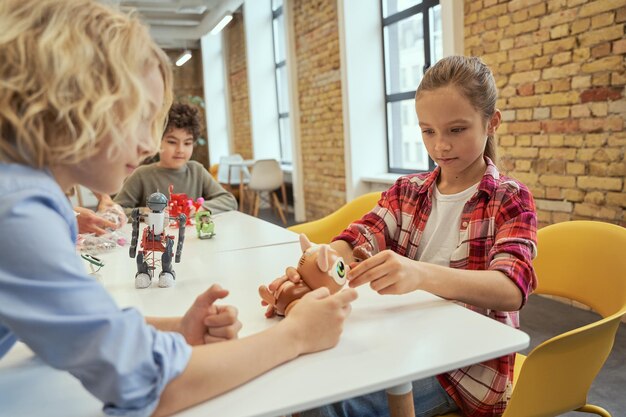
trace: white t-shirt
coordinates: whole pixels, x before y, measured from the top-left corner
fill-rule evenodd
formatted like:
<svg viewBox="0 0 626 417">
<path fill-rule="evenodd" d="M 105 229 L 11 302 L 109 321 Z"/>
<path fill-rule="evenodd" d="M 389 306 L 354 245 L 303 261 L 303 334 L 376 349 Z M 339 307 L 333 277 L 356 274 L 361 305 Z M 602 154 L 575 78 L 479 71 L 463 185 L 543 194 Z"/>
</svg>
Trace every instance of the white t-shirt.
<svg viewBox="0 0 626 417">
<path fill-rule="evenodd" d="M 445 195 L 440 193 L 435 184 L 433 195 L 432 209 L 426 224 L 417 253 L 417 260 L 438 265 L 449 267 L 451 254 L 457 247 L 459 243 L 459 229 L 462 212 L 467 201 L 474 195 L 478 188 L 478 183 L 459 193 Z"/>
</svg>

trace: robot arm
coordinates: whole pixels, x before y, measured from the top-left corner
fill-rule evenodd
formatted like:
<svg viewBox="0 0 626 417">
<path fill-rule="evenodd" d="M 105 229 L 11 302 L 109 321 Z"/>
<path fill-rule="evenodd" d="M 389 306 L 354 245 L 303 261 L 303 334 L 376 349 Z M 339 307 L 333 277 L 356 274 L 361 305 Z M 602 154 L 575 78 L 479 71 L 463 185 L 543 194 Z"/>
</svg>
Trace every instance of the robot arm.
<svg viewBox="0 0 626 417">
<path fill-rule="evenodd" d="M 176 250 L 175 259 L 175 263 L 179 263 L 180 261 L 184 239 L 186 221 L 186 217 L 183 213 L 178 216 L 179 231 L 178 242 Z"/>
<path fill-rule="evenodd" d="M 140 215 L 139 208 L 134 208 L 131 213 L 132 229 L 132 233 L 131 244 L 129 250 L 129 254 L 131 258 L 135 258 L 136 254 L 138 239 L 139 229 L 139 225 L 141 216 Z"/>
</svg>

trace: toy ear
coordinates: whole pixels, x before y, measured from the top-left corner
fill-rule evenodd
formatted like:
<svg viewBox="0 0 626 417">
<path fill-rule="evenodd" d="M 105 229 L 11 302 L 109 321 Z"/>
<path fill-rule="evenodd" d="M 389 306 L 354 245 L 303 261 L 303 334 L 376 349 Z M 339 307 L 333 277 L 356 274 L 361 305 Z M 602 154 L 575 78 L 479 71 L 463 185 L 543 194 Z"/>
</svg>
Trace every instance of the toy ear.
<svg viewBox="0 0 626 417">
<path fill-rule="evenodd" d="M 305 234 L 300 234 L 299 237 L 302 253 L 309 249 L 312 245 L 311 243 Z"/>
<path fill-rule="evenodd" d="M 316 262 L 320 270 L 324 272 L 327 272 L 329 268 L 329 259 L 328 246 L 326 245 L 321 245 L 318 254 Z"/>
</svg>

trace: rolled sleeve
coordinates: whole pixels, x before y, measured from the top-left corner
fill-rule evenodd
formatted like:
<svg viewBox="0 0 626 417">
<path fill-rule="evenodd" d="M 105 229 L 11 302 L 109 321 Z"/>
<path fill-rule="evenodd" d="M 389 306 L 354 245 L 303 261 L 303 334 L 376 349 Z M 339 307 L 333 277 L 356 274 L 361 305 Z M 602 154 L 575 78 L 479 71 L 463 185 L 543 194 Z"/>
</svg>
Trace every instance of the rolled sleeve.
<svg viewBox="0 0 626 417">
<path fill-rule="evenodd" d="M 184 370 L 190 358 L 191 349 L 180 334 L 158 331 L 146 323 L 144 317 L 135 309 L 120 309 L 104 288 L 85 272 L 84 264 L 76 254 L 72 234 L 75 227 L 72 210 L 63 194 L 53 195 L 38 189 L 35 193 L 21 192 L 17 195 L 4 195 L 4 202 L 0 203 L 0 229 L 9 232 L 13 239 L 0 240 L 0 334 L 8 338 L 13 335 L 25 343 L 45 362 L 56 369 L 64 370 L 75 376 L 90 393 L 103 402 L 105 413 L 118 416 L 148 416 L 153 412 L 166 385 Z"/>
<path fill-rule="evenodd" d="M 498 228 L 494 244 L 489 253 L 489 264 L 488 269 L 502 272 L 517 285 L 522 294 L 522 303 L 520 307 L 524 306 L 529 295 L 533 292 L 537 285 L 536 275 L 531 262 L 537 254 L 536 241 L 536 215 L 534 211 L 525 211 L 505 222 Z"/>
</svg>

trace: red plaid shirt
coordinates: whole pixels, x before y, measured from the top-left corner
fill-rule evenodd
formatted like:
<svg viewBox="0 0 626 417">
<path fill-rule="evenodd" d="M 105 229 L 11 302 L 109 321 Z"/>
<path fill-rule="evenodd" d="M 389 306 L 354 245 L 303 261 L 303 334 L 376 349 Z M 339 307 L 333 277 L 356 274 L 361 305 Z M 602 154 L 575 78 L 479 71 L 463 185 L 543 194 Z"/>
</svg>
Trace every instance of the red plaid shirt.
<svg viewBox="0 0 626 417">
<path fill-rule="evenodd" d="M 493 163 L 486 158 L 488 166 L 475 194 L 465 205 L 461 216 L 459 245 L 451 256 L 450 267 L 471 270 L 500 270 L 519 287 L 523 297 L 523 305 L 536 286 L 536 276 L 531 263 L 536 253 L 536 215 L 534 201 L 528 189 L 521 183 L 501 175 Z M 387 249 L 412 259 L 416 259 L 420 241 L 432 208 L 432 197 L 435 183 L 440 171 L 438 167 L 432 172 L 401 177 L 390 189 L 383 193 L 378 205 L 361 219 L 353 223 L 334 240 L 343 239 L 353 246 L 367 242 L 371 244 L 375 253 Z M 489 417 L 502 415 L 510 398 L 515 354 L 505 356 L 439 375 L 438 380 L 466 416 Z M 515 328 L 519 328 L 519 311 L 503 312 L 462 304 L 466 307 Z"/>
</svg>

